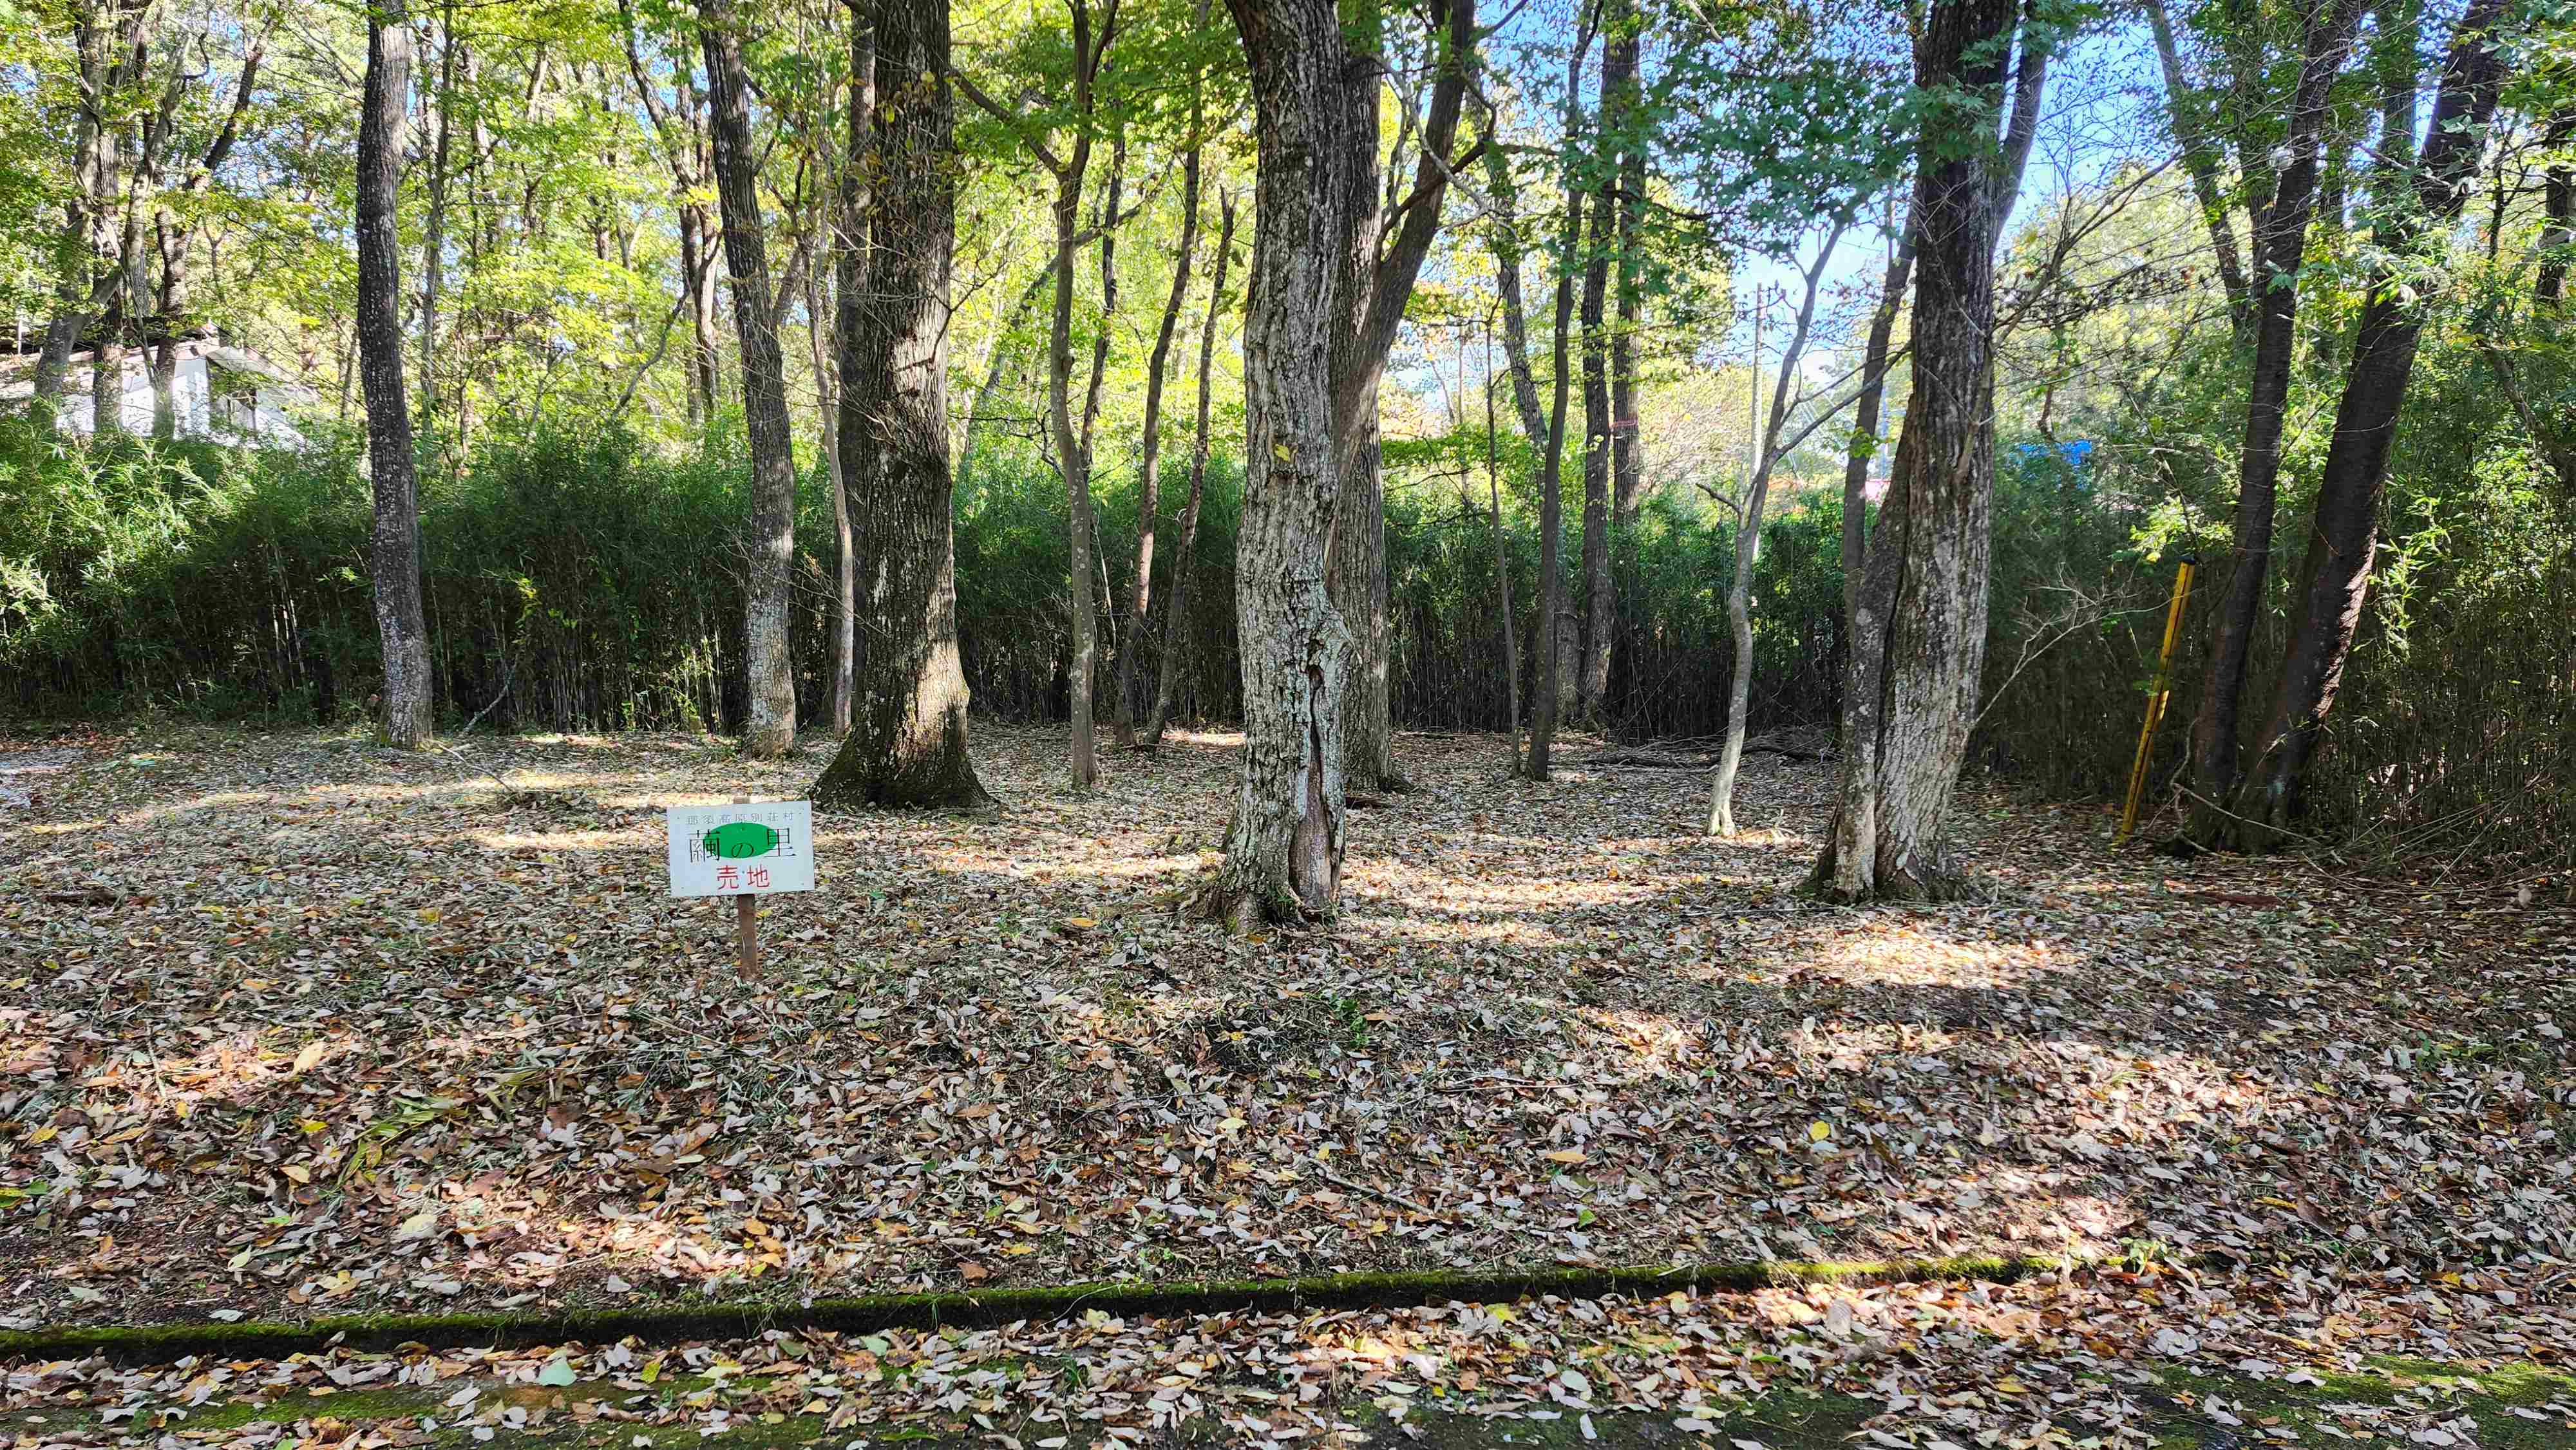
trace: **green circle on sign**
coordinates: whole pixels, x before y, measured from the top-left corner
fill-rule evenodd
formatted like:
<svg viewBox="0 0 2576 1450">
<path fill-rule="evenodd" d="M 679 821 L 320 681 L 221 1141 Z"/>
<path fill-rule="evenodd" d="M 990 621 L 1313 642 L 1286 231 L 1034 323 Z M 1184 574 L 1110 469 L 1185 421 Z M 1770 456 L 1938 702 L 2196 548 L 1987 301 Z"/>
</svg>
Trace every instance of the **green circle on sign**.
<svg viewBox="0 0 2576 1450">
<path fill-rule="evenodd" d="M 708 830 L 702 839 L 703 848 L 709 856 L 726 860 L 754 858 L 768 853 L 778 846 L 779 834 L 773 827 L 757 822 L 735 821 Z"/>
</svg>

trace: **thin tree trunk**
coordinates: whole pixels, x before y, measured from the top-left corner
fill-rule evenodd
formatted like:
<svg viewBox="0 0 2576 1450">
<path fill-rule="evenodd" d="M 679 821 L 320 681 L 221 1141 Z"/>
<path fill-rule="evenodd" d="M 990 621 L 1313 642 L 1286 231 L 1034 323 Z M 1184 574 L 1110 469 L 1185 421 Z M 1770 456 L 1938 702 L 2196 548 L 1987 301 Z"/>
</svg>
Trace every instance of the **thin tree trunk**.
<svg viewBox="0 0 2576 1450">
<path fill-rule="evenodd" d="M 1583 202 L 1572 163 L 1581 134 L 1581 70 L 1592 39 L 1588 18 L 1568 59 L 1563 105 L 1563 218 L 1553 311 L 1552 392 L 1540 465 L 1540 543 L 1538 621 L 1540 636 L 1537 691 L 1532 706 L 1526 773 L 1531 780 L 1543 782 L 1550 778 L 1552 745 L 1562 698 L 1563 631 L 1558 624 L 1566 603 L 1561 561 L 1563 522 L 1562 466 L 1571 372 L 1569 340 L 1574 321 L 1574 260 L 1581 248 Z"/>
<path fill-rule="evenodd" d="M 1201 152 L 1196 139 L 1201 120 L 1194 77 L 1191 123 L 1193 143 L 1183 157 L 1182 228 L 1176 247 L 1172 281 L 1149 362 L 1140 446 L 1137 538 L 1133 580 L 1119 658 L 1116 708 L 1118 737 L 1122 745 L 1134 746 L 1137 701 L 1136 662 L 1142 651 L 1151 601 L 1151 582 L 1160 501 L 1159 470 L 1161 405 L 1172 343 L 1188 291 L 1199 216 Z M 1198 0 L 1197 29 L 1206 29 L 1208 0 Z"/>
<path fill-rule="evenodd" d="M 806 272 L 809 347 L 815 382 L 821 437 L 833 498 L 837 557 L 834 603 L 834 656 L 831 729 L 844 737 L 851 726 L 855 667 L 855 621 L 856 565 L 846 463 L 839 445 L 838 396 L 830 356 L 838 329 L 824 321 L 819 265 Z M 846 259 L 863 244 L 846 236 L 837 250 Z M 858 268 L 845 264 L 835 282 L 846 285 Z M 866 224 L 847 220 L 855 214 L 845 207 L 843 227 Z"/>
<path fill-rule="evenodd" d="M 1614 248 L 1617 325 L 1612 338 L 1611 365 L 1613 460 L 1612 517 L 1621 528 L 1634 523 L 1641 503 L 1643 477 L 1637 377 L 1641 319 L 1643 258 L 1638 219 L 1647 188 L 1648 141 L 1641 99 L 1633 0 L 1628 0 L 1629 33 L 1611 38 L 1610 50 L 1627 79 L 1627 134 L 1621 138 Z"/>
<path fill-rule="evenodd" d="M 2221 155 L 2208 138 L 2196 97 L 2186 75 L 2164 0 L 2146 0 L 2145 4 L 2165 86 L 2168 117 L 2212 245 L 2213 256 L 2240 342 L 2250 339 L 2254 310 L 2228 204 L 2221 189 Z"/>
<path fill-rule="evenodd" d="M 1916 247 L 1915 224 L 1909 200 L 1906 220 L 1886 267 L 1880 296 L 1865 343 L 1863 370 L 1843 479 L 1839 546 L 1844 588 L 1845 651 L 1855 648 L 1857 618 L 1866 560 L 1869 465 L 1878 452 L 1882 410 L 1895 326 L 1902 313 Z"/>
<path fill-rule="evenodd" d="M 868 227 L 864 286 L 844 291 L 840 302 L 842 391 L 838 440 L 847 472 L 865 485 L 851 503 L 865 581 L 863 679 L 851 732 L 814 790 L 815 800 L 828 805 L 984 807 L 990 803 L 968 756 L 968 693 L 958 651 L 946 375 L 956 176 L 953 147 L 948 0 L 874 0 L 852 15 L 852 69 L 875 104 L 851 109 L 849 156 L 840 198 L 845 228 Z M 875 146 L 865 144 L 872 110 Z"/>
<path fill-rule="evenodd" d="M 1107 553 L 1100 547 L 1096 506 L 1089 485 L 1107 363 L 1111 348 L 1120 295 L 1115 228 L 1108 223 L 1118 215 L 1123 184 L 1126 146 L 1123 129 L 1116 133 L 1098 226 L 1101 232 L 1099 263 L 1102 310 L 1095 335 L 1079 433 L 1084 488 L 1080 521 L 1098 593 L 1086 602 L 1094 609 L 1094 658 L 1098 651 L 1099 620 L 1106 618 L 1111 653 L 1122 653 L 1123 625 L 1116 608 L 1116 594 L 1109 581 Z M 1132 727 L 1120 707 L 1112 706 L 1113 736 L 1122 747 L 1133 744 Z M 1089 727 L 1096 712 L 1096 676 L 1086 676 L 1082 686 L 1085 723 Z M 1084 573 L 1074 574 L 1078 586 L 1085 581 Z"/>
<path fill-rule="evenodd" d="M 418 749 L 428 741 L 432 725 L 430 659 L 422 596 L 419 521 L 413 435 L 404 376 L 400 313 L 398 202 L 412 52 L 407 18 L 400 0 L 390 0 L 369 12 L 368 52 L 358 138 L 356 190 L 357 338 L 366 411 L 374 511 L 371 552 L 374 599 L 384 666 L 382 723 L 388 740 L 399 749 Z"/>
<path fill-rule="evenodd" d="M 1496 426 L 1491 359 L 1491 324 L 1488 320 L 1486 345 L 1487 361 L 1484 391 L 1487 431 L 1486 464 L 1489 510 L 1496 570 L 1498 621 L 1507 704 L 1507 731 L 1510 737 L 1511 759 L 1517 764 L 1520 757 L 1521 701 L 1515 617 L 1511 591 L 1509 553 L 1499 496 Z"/>
<path fill-rule="evenodd" d="M 1601 77 L 1603 174 L 1592 208 L 1582 303 L 1585 436 L 1581 557 L 1584 580 L 1579 708 L 1585 719 L 1598 721 L 1605 717 L 1617 605 L 1610 568 L 1609 533 L 1613 516 L 1614 416 L 1611 380 L 1612 346 L 1606 331 L 1606 294 L 1614 258 L 1624 281 L 1627 269 L 1619 234 L 1625 205 L 1619 194 L 1623 165 L 1608 164 L 1624 156 L 1634 103 L 1637 46 L 1631 0 L 1612 0 L 1605 18 Z"/>
<path fill-rule="evenodd" d="M 2191 734 L 2195 804 L 2182 838 L 2195 846 L 2213 845 L 2227 834 L 2240 781 L 2239 733 L 2245 675 L 2268 574 L 2284 428 L 2295 351 L 2299 277 L 2313 205 L 2330 90 L 2350 51 L 2361 0 L 2325 0 L 2305 37 L 2302 62 L 2288 122 L 2290 161 L 2257 219 L 2255 234 L 2255 344 L 2234 522 L 2234 571 L 2216 619 L 2206 682 Z"/>
<path fill-rule="evenodd" d="M 1526 439 L 1534 449 L 1544 443 L 1549 427 L 1530 362 L 1521 265 L 1524 250 L 1515 213 L 1515 194 L 1504 148 L 1490 144 L 1483 154 L 1493 211 L 1487 237 L 1496 266 L 1498 291 L 1504 325 L 1505 358 L 1518 422 Z M 1490 109 L 1483 115 L 1483 128 L 1490 136 L 1498 125 Z"/>
<path fill-rule="evenodd" d="M 438 132 L 431 150 L 422 256 L 423 286 L 419 351 L 424 409 L 434 416 L 440 409 L 437 375 L 437 343 L 444 278 L 445 225 L 448 202 L 453 122 L 452 102 L 456 65 L 453 1 L 442 6 L 440 85 L 434 107 L 423 108 L 434 113 Z"/>
<path fill-rule="evenodd" d="M 1238 212 L 1233 194 L 1220 194 L 1220 236 L 1210 295 L 1203 321 L 1197 372 L 1197 410 L 1189 482 L 1174 559 L 1172 587 L 1166 609 L 1158 683 L 1152 714 L 1143 740 L 1147 747 L 1159 746 L 1174 705 L 1177 686 L 1186 669 L 1190 636 L 1188 606 L 1206 473 L 1210 450 L 1211 368 L 1219 320 L 1224 309 L 1226 281 Z"/>
<path fill-rule="evenodd" d="M 1070 732 L 1069 763 L 1075 789 L 1090 790 L 1097 777 L 1091 682 L 1096 652 L 1092 552 L 1093 528 L 1087 452 L 1075 430 L 1071 414 L 1071 323 L 1081 188 L 1089 144 L 1087 136 L 1074 144 L 1074 159 L 1057 179 L 1055 293 L 1049 357 L 1050 415 L 1068 498 L 1069 562 L 1067 585 L 1072 659 L 1068 667 Z"/>
<path fill-rule="evenodd" d="M 742 357 L 745 422 L 753 477 L 745 597 L 745 636 L 750 708 L 741 748 L 754 759 L 781 758 L 793 752 L 796 730 L 796 694 L 789 634 L 795 483 L 781 351 L 770 309 L 771 290 L 749 120 L 740 19 L 731 0 L 699 0 L 701 36 L 708 76 L 708 115 L 726 256 Z"/>
<path fill-rule="evenodd" d="M 1051 266 L 1035 273 L 1001 320 L 1000 329 L 989 352 L 983 382 L 969 400 L 955 475 L 958 485 L 970 484 L 973 477 L 973 463 L 987 410 L 998 389 L 1008 357 L 1007 339 L 1055 277 Z"/>
<path fill-rule="evenodd" d="M 1761 430 L 1757 461 L 1750 474 L 1737 535 L 1734 568 L 1727 603 L 1734 648 L 1724 743 L 1712 780 L 1708 833 L 1729 836 L 1736 834 L 1733 793 L 1747 735 L 1750 686 L 1753 669 L 1751 598 L 1768 489 L 1792 403 L 1791 386 L 1799 375 L 1825 273 L 1845 228 L 1838 221 L 1823 240 L 1813 265 L 1804 272 L 1802 302 L 1776 374 L 1767 426 Z"/>
<path fill-rule="evenodd" d="M 2332 709 L 2366 600 L 2379 509 L 2398 420 L 2408 391 L 2423 322 L 2421 306 L 2392 267 L 2373 276 L 2320 482 L 2316 518 L 2301 572 L 2299 623 L 2285 657 L 2250 790 L 2240 803 L 2237 844 L 2255 850 L 2278 845 L 2300 810 L 2300 786 Z M 2399 255 L 2447 236 L 2476 173 L 2505 74 L 2493 42 L 2504 0 L 2474 0 L 2456 31 L 2419 166 L 2397 159 L 2389 191 L 2412 179 L 2412 216 L 2392 197 L 2385 237 L 2388 252 Z"/>
<path fill-rule="evenodd" d="M 1846 683 L 1843 766 L 1834 824 L 1808 884 L 1821 895 L 1844 901 L 1945 896 L 1960 889 L 1962 877 L 1943 839 L 1946 815 L 1973 721 L 1986 631 L 1993 451 L 1993 249 L 2002 207 L 2010 200 L 1988 146 L 1992 112 L 1967 107 L 1924 125 L 1912 211 L 1919 228 L 1913 395 L 1855 618 L 1855 648 Z M 2014 0 L 1935 0 L 1917 54 L 1917 89 L 1999 96 L 2016 15 Z M 2040 80 L 2025 64 L 2024 85 Z"/>
</svg>

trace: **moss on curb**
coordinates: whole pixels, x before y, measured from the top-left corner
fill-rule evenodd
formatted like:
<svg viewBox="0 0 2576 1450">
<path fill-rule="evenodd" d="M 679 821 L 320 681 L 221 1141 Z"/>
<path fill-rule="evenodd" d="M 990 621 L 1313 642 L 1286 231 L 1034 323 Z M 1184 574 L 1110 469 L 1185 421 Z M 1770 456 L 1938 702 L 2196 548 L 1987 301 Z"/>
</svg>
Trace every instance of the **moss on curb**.
<svg viewBox="0 0 2576 1450">
<path fill-rule="evenodd" d="M 0 1361 L 104 1357 L 123 1363 L 151 1363 L 204 1354 L 267 1359 L 340 1347 L 357 1349 L 499 1347 L 748 1337 L 769 1329 L 813 1329 L 858 1333 L 894 1328 L 983 1327 L 1094 1311 L 1123 1316 L 1337 1308 L 1383 1309 L 1453 1302 L 1505 1302 L 1538 1294 L 1587 1299 L 1614 1293 L 1645 1297 L 1689 1289 L 1745 1290 L 1801 1283 L 1873 1283 L 1979 1280 L 2006 1283 L 2077 1264 L 2064 1258 L 1960 1256 L 1951 1258 L 1872 1261 L 1752 1261 L 1654 1267 L 1565 1268 L 1533 1271 L 1362 1273 L 1270 1280 L 1113 1281 L 1061 1286 L 819 1299 L 808 1302 L 686 1302 L 629 1309 L 329 1317 L 300 1322 L 180 1322 L 127 1326 L 69 1326 L 0 1333 Z"/>
</svg>

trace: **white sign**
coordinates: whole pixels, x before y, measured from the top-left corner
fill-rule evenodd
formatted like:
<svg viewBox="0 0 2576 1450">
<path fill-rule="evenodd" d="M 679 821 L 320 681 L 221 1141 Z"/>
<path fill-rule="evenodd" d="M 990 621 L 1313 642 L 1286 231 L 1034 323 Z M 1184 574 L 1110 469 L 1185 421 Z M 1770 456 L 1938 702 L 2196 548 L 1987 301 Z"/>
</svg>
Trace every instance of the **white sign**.
<svg viewBox="0 0 2576 1450">
<path fill-rule="evenodd" d="M 810 801 L 671 807 L 667 812 L 667 854 L 671 896 L 678 897 L 758 895 L 814 889 L 815 884 Z"/>
</svg>

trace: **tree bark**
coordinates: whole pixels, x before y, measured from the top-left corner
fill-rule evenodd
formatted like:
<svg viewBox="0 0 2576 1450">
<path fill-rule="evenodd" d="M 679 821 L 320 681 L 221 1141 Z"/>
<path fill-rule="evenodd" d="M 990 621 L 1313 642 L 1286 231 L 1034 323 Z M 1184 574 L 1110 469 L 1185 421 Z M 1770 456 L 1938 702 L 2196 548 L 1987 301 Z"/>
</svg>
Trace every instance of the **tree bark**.
<svg viewBox="0 0 2576 1450">
<path fill-rule="evenodd" d="M 1119 662 L 1117 689 L 1117 731 L 1122 744 L 1134 746 L 1137 702 L 1136 666 L 1146 635 L 1160 498 L 1159 462 L 1161 406 L 1172 343 L 1188 292 L 1199 217 L 1201 152 L 1196 140 L 1201 121 L 1194 77 L 1191 123 L 1193 143 L 1183 157 L 1182 226 L 1175 250 L 1172 282 L 1149 361 L 1140 446 L 1138 523 L 1134 571 Z M 1206 29 L 1207 0 L 1198 0 L 1197 27 Z"/>
<path fill-rule="evenodd" d="M 853 74 L 872 76 L 874 147 L 864 144 L 862 108 L 852 107 L 849 167 L 842 183 L 843 224 L 869 226 L 864 286 L 842 295 L 840 444 L 847 473 L 865 485 L 850 501 L 862 580 L 863 675 L 850 733 L 813 791 L 818 804 L 837 805 L 989 807 L 968 753 L 968 693 L 958 651 L 946 375 L 956 177 L 948 71 L 949 0 L 870 0 L 853 11 Z"/>
<path fill-rule="evenodd" d="M 1069 170 L 1057 177 L 1055 289 L 1049 358 L 1050 418 L 1056 441 L 1057 461 L 1067 488 L 1069 543 L 1068 598 L 1072 658 L 1068 669 L 1070 730 L 1069 765 L 1075 789 L 1088 791 L 1098 778 L 1091 684 L 1096 652 L 1092 559 L 1093 528 L 1087 450 L 1082 447 L 1071 417 L 1071 323 L 1080 198 L 1089 142 L 1087 136 L 1076 141 Z"/>
<path fill-rule="evenodd" d="M 740 19 L 731 0 L 699 0 L 702 45 L 708 74 L 708 116 L 726 257 L 742 358 L 744 406 L 752 487 L 745 597 L 746 664 L 751 702 L 742 748 L 752 758 L 781 758 L 793 752 L 796 728 L 796 697 L 789 629 L 795 483 L 782 354 L 769 304 L 771 290 L 749 119 Z"/>
<path fill-rule="evenodd" d="M 2383 264 L 2371 281 L 2320 482 L 2316 515 L 2301 571 L 2299 624 L 2287 651 L 2249 790 L 2240 799 L 2235 844 L 2250 850 L 2277 847 L 2300 812 L 2300 788 L 2336 698 L 2365 604 L 2379 511 L 2397 424 L 2407 394 L 2423 321 L 2421 306 L 2394 268 Z M 2399 155 L 2393 182 L 2412 184 L 2412 214 L 2392 205 L 2384 228 L 2387 254 L 2399 256 L 2447 236 L 2478 168 L 2505 74 L 2493 42 L 2503 0 L 2474 0 L 2456 30 L 2420 163 L 2409 166 Z"/>
<path fill-rule="evenodd" d="M 2554 154 L 2545 171 L 2543 204 L 2545 224 L 2539 240 L 2541 256 L 2535 282 L 2534 299 L 2542 309 L 2555 314 L 2562 307 L 2571 249 L 2576 247 L 2576 168 L 2565 159 L 2566 148 L 2576 141 L 2576 109 L 2563 109 L 2550 119 L 2544 141 Z"/>
<path fill-rule="evenodd" d="M 1768 420 L 1761 434 L 1758 460 L 1750 475 L 1738 529 L 1733 573 L 1727 603 L 1734 648 L 1724 743 L 1712 777 L 1708 833 L 1731 837 L 1737 830 L 1731 800 L 1746 741 L 1753 660 L 1751 593 L 1757 563 L 1767 494 L 1792 402 L 1792 385 L 1798 378 L 1821 290 L 1822 279 L 1843 234 L 1844 224 L 1837 221 L 1823 240 L 1813 265 L 1804 271 L 1801 307 L 1777 369 Z"/>
<path fill-rule="evenodd" d="M 1847 653 L 1853 649 L 1866 563 L 1869 465 L 1878 452 L 1882 409 L 1896 323 L 1902 314 L 1916 247 L 1915 221 L 1909 203 L 1906 219 L 1886 266 L 1880 297 L 1865 341 L 1863 370 L 1843 479 L 1839 555 L 1844 584 L 1845 645 Z"/>
<path fill-rule="evenodd" d="M 1609 575 L 1608 532 L 1610 505 L 1610 427 L 1604 307 L 1608 265 L 1608 236 L 1613 224 L 1615 181 L 1608 184 L 1591 200 L 1581 305 L 1584 441 L 1583 445 L 1580 562 L 1582 577 L 1582 609 L 1579 619 L 1578 719 L 1598 722 L 1604 708 L 1615 607 Z"/>
<path fill-rule="evenodd" d="M 1587 15 L 1568 60 L 1562 109 L 1564 211 L 1553 309 L 1552 392 L 1540 465 L 1540 543 L 1538 625 L 1540 633 L 1536 695 L 1532 703 L 1526 774 L 1534 782 L 1550 779 L 1553 739 L 1563 698 L 1564 631 L 1559 627 L 1566 600 L 1561 561 L 1563 522 L 1562 466 L 1570 382 L 1569 338 L 1574 322 L 1574 260 L 1581 248 L 1583 202 L 1572 164 L 1581 132 L 1581 70 L 1593 36 Z"/>
<path fill-rule="evenodd" d="M 1535 449 L 1545 442 L 1549 426 L 1531 365 L 1521 265 L 1524 249 L 1515 213 L 1516 191 L 1503 147 L 1489 144 L 1482 153 L 1492 207 L 1487 236 L 1495 263 L 1504 329 L 1505 357 L 1517 419 L 1527 442 Z M 1490 107 L 1482 113 L 1482 129 L 1489 137 L 1496 133 L 1498 123 Z"/>
<path fill-rule="evenodd" d="M 1226 281 L 1238 213 L 1232 193 L 1220 194 L 1220 236 L 1209 299 L 1203 320 L 1197 374 L 1197 410 L 1189 481 L 1172 568 L 1172 588 L 1167 601 L 1157 690 L 1144 742 L 1149 749 L 1160 744 L 1175 702 L 1177 685 L 1187 665 L 1190 636 L 1188 606 L 1210 444 L 1211 368 L 1219 320 L 1224 308 Z"/>
<path fill-rule="evenodd" d="M 2215 623 L 2206 682 L 2191 734 L 2195 804 L 2182 836 L 2192 847 L 2213 845 L 2227 835 L 2240 779 L 2240 719 L 2247 664 L 2268 574 L 2285 419 L 2295 351 L 2299 277 L 2314 200 L 2323 127 L 2328 116 L 2330 91 L 2350 52 L 2362 0 L 2325 0 L 2308 28 L 2288 123 L 2288 161 L 2256 219 L 2254 273 L 2255 343 L 2234 521 L 2234 570 Z"/>
<path fill-rule="evenodd" d="M 1510 737 L 1511 757 L 1516 766 L 1520 758 L 1521 698 L 1515 616 L 1511 590 L 1509 553 L 1499 495 L 1497 445 L 1491 357 L 1491 320 L 1487 324 L 1487 374 L 1483 390 L 1486 415 L 1488 504 L 1496 575 L 1498 623 L 1507 705 L 1507 732 Z"/>
<path fill-rule="evenodd" d="M 1626 0 L 1627 29 L 1609 40 L 1605 72 L 1617 68 L 1627 79 L 1623 114 L 1627 118 L 1619 135 L 1616 221 L 1614 230 L 1616 322 L 1611 341 L 1612 519 L 1622 529 L 1635 521 L 1641 502 L 1643 476 L 1637 378 L 1643 266 L 1639 220 L 1646 189 L 1649 144 L 1639 88 L 1638 49 L 1633 0 Z"/>
<path fill-rule="evenodd" d="M 1333 347 L 1351 325 L 1339 281 L 1352 228 L 1342 209 L 1355 156 L 1344 97 L 1350 57 L 1333 0 L 1228 0 L 1250 65 L 1256 116 L 1256 233 L 1244 346 L 1249 472 L 1238 533 L 1236 581 L 1245 735 L 1240 785 L 1221 867 L 1201 905 L 1242 934 L 1265 920 L 1296 923 L 1334 911 L 1345 838 L 1343 748 L 1345 671 L 1351 641 L 1328 584 L 1328 558 L 1339 500 Z"/>
<path fill-rule="evenodd" d="M 1973 722 L 1986 629 L 1993 451 L 1993 247 L 2008 189 L 1997 184 L 1992 106 L 1963 106 L 1927 121 L 1919 149 L 1913 208 L 1918 238 L 1913 393 L 1880 526 L 1871 542 L 1846 689 L 1843 766 L 1835 818 L 1808 887 L 1831 900 L 1937 899 L 1961 891 L 1965 881 L 1944 840 L 1946 815 Z M 2017 16 L 2013 0 L 1935 0 L 1916 54 L 1918 88 L 2000 99 L 2006 46 Z"/>
<path fill-rule="evenodd" d="M 366 412 L 374 509 L 371 551 L 373 592 L 383 658 L 382 724 L 388 741 L 400 749 L 418 749 L 428 741 L 432 726 L 430 660 L 422 597 L 419 521 L 413 433 L 404 378 L 400 310 L 398 203 L 412 53 L 408 21 L 400 0 L 371 8 L 356 163 L 357 337 Z"/>
</svg>

